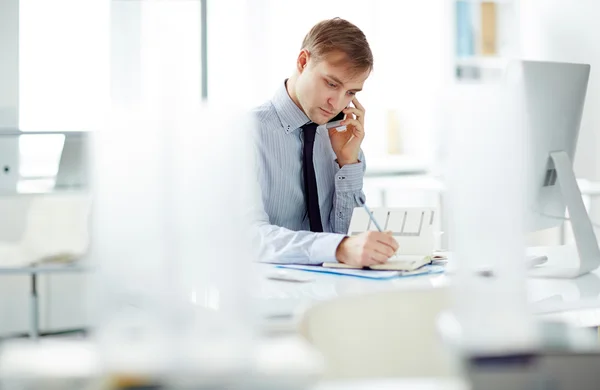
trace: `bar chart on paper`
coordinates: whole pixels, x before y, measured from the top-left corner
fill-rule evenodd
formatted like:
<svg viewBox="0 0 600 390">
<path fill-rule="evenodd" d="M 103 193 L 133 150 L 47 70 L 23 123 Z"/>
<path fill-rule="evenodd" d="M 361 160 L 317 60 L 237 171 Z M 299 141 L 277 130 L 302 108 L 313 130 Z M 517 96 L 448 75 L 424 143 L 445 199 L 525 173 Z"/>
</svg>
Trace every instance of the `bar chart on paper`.
<svg viewBox="0 0 600 390">
<path fill-rule="evenodd" d="M 428 255 L 433 253 L 435 242 L 434 243 L 435 232 L 434 223 L 436 215 L 436 210 L 432 208 L 374 208 L 372 211 L 374 219 L 377 221 L 384 231 L 391 231 L 393 236 L 399 244 L 398 254 L 409 255 Z M 358 207 L 354 209 L 348 233 L 351 236 L 360 234 L 366 231 L 376 231 L 377 227 L 372 222 L 367 213 L 363 208 Z"/>
</svg>

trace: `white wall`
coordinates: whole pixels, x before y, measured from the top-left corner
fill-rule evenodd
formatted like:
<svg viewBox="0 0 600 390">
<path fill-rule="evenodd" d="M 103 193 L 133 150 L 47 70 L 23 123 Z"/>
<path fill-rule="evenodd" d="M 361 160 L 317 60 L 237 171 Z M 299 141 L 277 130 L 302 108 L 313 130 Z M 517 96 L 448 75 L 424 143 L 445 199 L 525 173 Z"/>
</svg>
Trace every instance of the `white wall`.
<svg viewBox="0 0 600 390">
<path fill-rule="evenodd" d="M 24 131 L 85 131 L 98 128 L 101 120 L 105 114 L 109 96 L 109 0 L 52 0 L 29 0 L 20 2 L 19 69 L 20 98 L 19 107 L 20 112 L 19 125 Z"/>
<path fill-rule="evenodd" d="M 577 176 L 592 179 L 600 179 L 600 172 L 596 155 L 600 146 L 600 138 L 597 134 L 600 127 L 600 112 L 598 108 L 600 104 L 600 45 L 598 45 L 598 23 L 600 19 L 600 2 L 596 0 L 522 0 L 521 12 L 522 52 L 525 58 L 554 61 L 588 63 L 592 66 L 586 102 L 575 161 L 575 169 Z"/>
<path fill-rule="evenodd" d="M 123 106 L 141 101 L 141 55 L 140 51 L 141 43 L 141 3 L 136 1 L 120 1 L 111 3 L 110 16 L 110 87 L 111 103 Z"/>
<path fill-rule="evenodd" d="M 378 115 L 371 128 L 371 139 L 365 139 L 365 149 L 377 154 L 386 153 L 387 143 L 385 113 L 389 110 L 395 110 L 399 122 L 404 152 L 413 158 L 429 162 L 433 159 L 435 129 L 438 112 L 438 97 L 443 87 L 451 81 L 454 73 L 452 51 L 453 8 L 451 2 L 443 0 L 395 1 L 378 0 L 371 3 L 374 7 L 374 33 L 371 39 L 375 58 L 375 69 L 370 86 L 372 90 L 369 97 L 372 101 L 371 116 Z"/>
<path fill-rule="evenodd" d="M 600 18 L 600 0 L 521 0 L 521 19 L 522 53 L 525 58 L 543 60 L 584 63 L 591 64 L 591 72 L 584 112 L 574 164 L 577 177 L 600 180 L 600 161 L 597 156 L 600 149 L 600 72 L 600 51 L 598 25 Z M 600 201 L 594 201 L 591 218 L 596 222 L 600 221 Z M 596 234 L 599 235 L 600 231 L 596 228 Z"/>
</svg>

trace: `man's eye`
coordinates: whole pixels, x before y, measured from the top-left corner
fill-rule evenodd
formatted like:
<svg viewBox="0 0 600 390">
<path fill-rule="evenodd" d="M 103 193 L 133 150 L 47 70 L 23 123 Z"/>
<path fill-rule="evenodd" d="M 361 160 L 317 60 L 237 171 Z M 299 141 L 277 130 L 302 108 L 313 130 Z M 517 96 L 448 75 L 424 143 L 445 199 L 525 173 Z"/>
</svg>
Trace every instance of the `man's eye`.
<svg viewBox="0 0 600 390">
<path fill-rule="evenodd" d="M 348 91 L 348 93 L 351 97 L 352 96 L 356 95 L 356 92 L 352 91 Z"/>
<path fill-rule="evenodd" d="M 329 83 L 328 81 L 328 86 L 332 88 L 336 88 L 336 85 L 332 83 Z"/>
</svg>

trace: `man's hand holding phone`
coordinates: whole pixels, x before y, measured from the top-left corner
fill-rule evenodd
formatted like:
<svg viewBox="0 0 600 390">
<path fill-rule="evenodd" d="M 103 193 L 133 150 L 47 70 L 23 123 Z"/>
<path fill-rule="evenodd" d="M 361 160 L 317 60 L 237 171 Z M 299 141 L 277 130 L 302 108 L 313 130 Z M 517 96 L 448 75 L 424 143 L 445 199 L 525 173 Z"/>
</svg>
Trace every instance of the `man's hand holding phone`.
<svg viewBox="0 0 600 390">
<path fill-rule="evenodd" d="M 348 127 L 346 131 L 337 131 L 335 127 L 328 130 L 333 150 L 335 152 L 339 166 L 343 167 L 344 165 L 358 163 L 358 158 L 360 150 L 360 146 L 364 138 L 364 118 L 365 112 L 364 108 L 355 97 L 352 101 L 354 107 L 348 106 L 342 111 L 345 115 L 345 119 L 339 125 Z"/>
</svg>

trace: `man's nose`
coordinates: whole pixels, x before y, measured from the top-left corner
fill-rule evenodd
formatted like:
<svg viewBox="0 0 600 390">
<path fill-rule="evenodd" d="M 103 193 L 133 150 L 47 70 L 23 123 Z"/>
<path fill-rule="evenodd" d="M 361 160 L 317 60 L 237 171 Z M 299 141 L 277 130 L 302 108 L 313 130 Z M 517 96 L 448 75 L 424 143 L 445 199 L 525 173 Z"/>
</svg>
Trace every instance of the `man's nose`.
<svg viewBox="0 0 600 390">
<path fill-rule="evenodd" d="M 328 100 L 328 102 L 330 106 L 329 108 L 335 111 L 337 111 L 341 101 L 343 100 L 343 95 L 342 95 L 334 94 L 336 95 L 331 95 Z"/>
</svg>

